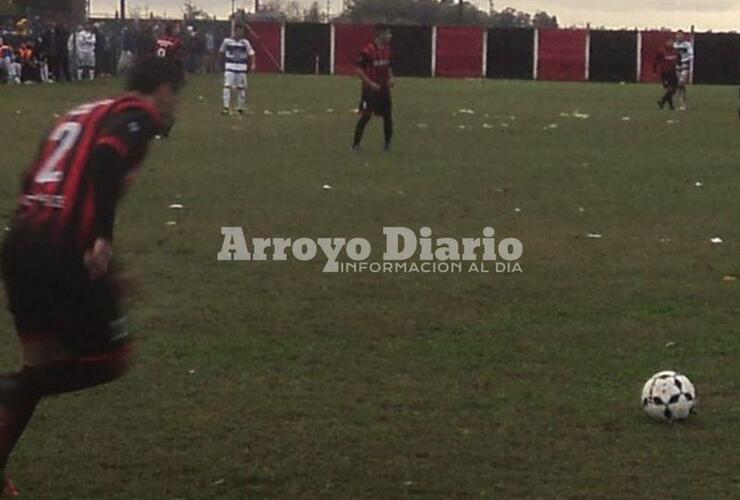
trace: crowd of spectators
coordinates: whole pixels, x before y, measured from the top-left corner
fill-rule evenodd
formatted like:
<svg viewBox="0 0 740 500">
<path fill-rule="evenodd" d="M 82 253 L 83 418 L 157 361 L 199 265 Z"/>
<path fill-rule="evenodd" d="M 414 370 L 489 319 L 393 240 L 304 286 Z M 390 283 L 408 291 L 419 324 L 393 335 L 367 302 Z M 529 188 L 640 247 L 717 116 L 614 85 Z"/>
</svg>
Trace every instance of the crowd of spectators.
<svg viewBox="0 0 740 500">
<path fill-rule="evenodd" d="M 171 25 L 182 42 L 182 53 L 185 69 L 191 74 L 216 72 L 219 47 L 228 30 L 228 23 L 200 23 L 196 26 L 180 21 L 134 20 L 130 22 L 115 20 L 92 22 L 74 27 L 65 22 L 45 21 L 37 18 L 30 22 L 26 19 L 6 21 L 0 25 L 0 83 L 44 83 L 61 82 L 115 75 L 126 70 L 136 58 L 153 52 L 156 39 L 163 34 L 166 25 Z"/>
</svg>

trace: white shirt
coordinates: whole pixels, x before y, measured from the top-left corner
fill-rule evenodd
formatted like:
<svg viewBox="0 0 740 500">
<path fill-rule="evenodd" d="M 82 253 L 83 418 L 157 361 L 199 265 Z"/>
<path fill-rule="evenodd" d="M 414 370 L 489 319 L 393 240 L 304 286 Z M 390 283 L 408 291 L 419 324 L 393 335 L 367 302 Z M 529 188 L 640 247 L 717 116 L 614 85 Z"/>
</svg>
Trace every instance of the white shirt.
<svg viewBox="0 0 740 500">
<path fill-rule="evenodd" d="M 219 51 L 225 55 L 225 72 L 246 73 L 249 69 L 249 58 L 256 54 L 250 43 L 247 39 L 236 40 L 232 38 L 225 38 Z"/>
<path fill-rule="evenodd" d="M 82 30 L 70 36 L 68 47 L 71 51 L 74 47 L 78 53 L 86 53 L 95 52 L 96 36 L 94 33 L 84 30 Z"/>
<path fill-rule="evenodd" d="M 685 39 L 679 42 L 675 42 L 674 47 L 678 52 L 680 60 L 679 65 L 678 64 L 679 69 L 689 69 L 694 57 L 693 45 L 692 45 L 691 41 Z"/>
</svg>

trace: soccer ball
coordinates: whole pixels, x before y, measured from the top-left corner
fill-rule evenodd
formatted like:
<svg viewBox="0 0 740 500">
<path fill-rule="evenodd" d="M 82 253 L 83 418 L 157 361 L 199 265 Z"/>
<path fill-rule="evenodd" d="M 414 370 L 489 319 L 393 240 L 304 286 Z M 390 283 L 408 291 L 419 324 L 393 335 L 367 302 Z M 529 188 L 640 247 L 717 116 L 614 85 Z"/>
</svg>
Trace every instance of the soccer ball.
<svg viewBox="0 0 740 500">
<path fill-rule="evenodd" d="M 669 422 L 676 420 L 685 420 L 694 412 L 697 401 L 695 388 L 687 377 L 673 371 L 662 371 L 652 376 L 645 384 L 642 391 L 642 408 L 648 416 L 658 421 Z"/>
</svg>

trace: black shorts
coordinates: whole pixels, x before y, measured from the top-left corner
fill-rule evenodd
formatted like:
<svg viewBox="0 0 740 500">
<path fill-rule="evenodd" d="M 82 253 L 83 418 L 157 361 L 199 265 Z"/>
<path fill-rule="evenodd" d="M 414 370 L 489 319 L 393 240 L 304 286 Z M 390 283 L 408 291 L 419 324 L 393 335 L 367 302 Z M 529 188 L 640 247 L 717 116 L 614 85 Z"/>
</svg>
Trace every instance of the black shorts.
<svg viewBox="0 0 740 500">
<path fill-rule="evenodd" d="M 59 342 L 71 356 L 88 357 L 111 353 L 125 346 L 128 342 L 125 321 L 121 312 L 118 287 L 111 274 L 94 281 L 90 278 L 82 256 L 79 252 L 56 248 L 48 244 L 37 242 L 12 230 L 3 242 L 1 259 L 2 275 L 8 298 L 8 307 L 14 317 L 16 329 L 22 341 L 50 336 Z"/>
<path fill-rule="evenodd" d="M 679 81 L 678 80 L 678 74 L 674 71 L 668 71 L 670 72 L 663 73 L 661 77 L 663 86 L 666 88 L 674 87 L 678 86 Z"/>
<path fill-rule="evenodd" d="M 392 112 L 392 101 L 390 87 L 384 86 L 378 91 L 374 91 L 368 88 L 364 87 L 363 88 L 359 109 L 361 113 L 371 113 L 379 116 L 390 115 Z"/>
</svg>

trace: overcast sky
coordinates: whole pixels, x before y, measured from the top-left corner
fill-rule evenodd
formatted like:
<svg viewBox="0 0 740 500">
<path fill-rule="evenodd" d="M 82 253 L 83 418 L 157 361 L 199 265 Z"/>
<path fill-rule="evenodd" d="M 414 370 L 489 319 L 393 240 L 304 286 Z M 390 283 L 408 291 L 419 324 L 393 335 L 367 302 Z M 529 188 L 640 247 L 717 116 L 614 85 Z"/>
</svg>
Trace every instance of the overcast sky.
<svg viewBox="0 0 740 500">
<path fill-rule="evenodd" d="M 557 15 L 562 25 L 584 25 L 589 22 L 593 25 L 613 27 L 660 27 L 689 28 L 693 24 L 700 30 L 740 30 L 740 0 L 494 0 L 495 8 L 499 10 L 507 6 L 530 12 L 541 10 Z M 170 16 L 178 16 L 181 10 L 182 0 L 126 0 L 129 6 L 147 7 L 157 14 L 165 13 Z M 196 4 L 219 16 L 225 16 L 230 12 L 231 0 L 194 0 Z M 114 13 L 119 0 L 91 0 L 93 13 Z M 332 12 L 337 13 L 341 7 L 342 0 L 329 0 Z M 237 7 L 248 7 L 254 4 L 254 0 L 235 0 Z M 487 9 L 489 4 L 488 0 L 470 0 L 481 7 Z M 326 8 L 327 0 L 319 0 L 322 9 Z M 312 0 L 298 0 L 309 6 Z"/>
</svg>

